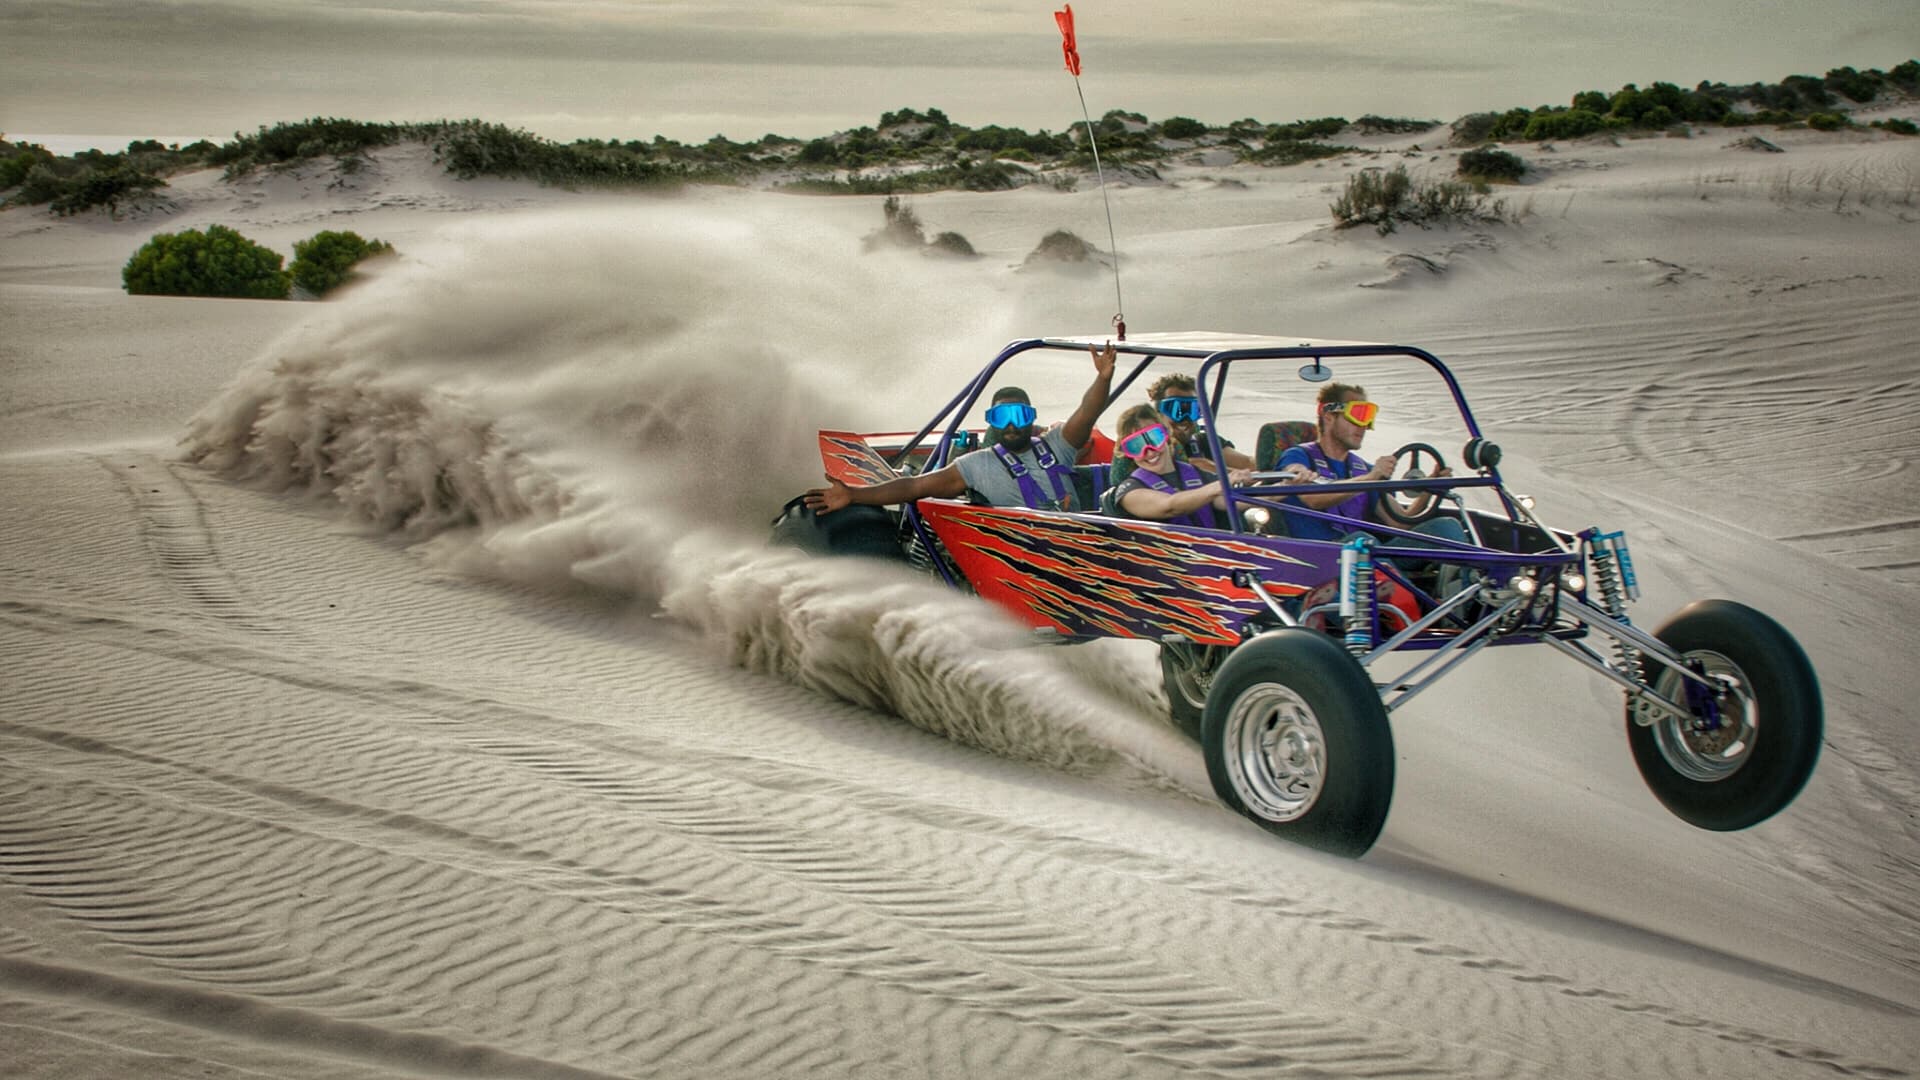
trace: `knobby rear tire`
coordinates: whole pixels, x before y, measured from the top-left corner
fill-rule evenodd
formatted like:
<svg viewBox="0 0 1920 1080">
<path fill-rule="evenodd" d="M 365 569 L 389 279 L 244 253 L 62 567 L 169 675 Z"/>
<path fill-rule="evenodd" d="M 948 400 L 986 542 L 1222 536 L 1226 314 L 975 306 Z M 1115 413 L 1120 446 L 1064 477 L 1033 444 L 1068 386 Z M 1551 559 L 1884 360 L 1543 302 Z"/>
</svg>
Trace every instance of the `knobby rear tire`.
<svg viewBox="0 0 1920 1080">
<path fill-rule="evenodd" d="M 797 499 L 788 503 L 772 527 L 772 542 L 822 554 L 863 556 L 905 562 L 898 524 L 890 513 L 882 507 L 851 505 L 827 514 L 816 514 Z"/>
</svg>

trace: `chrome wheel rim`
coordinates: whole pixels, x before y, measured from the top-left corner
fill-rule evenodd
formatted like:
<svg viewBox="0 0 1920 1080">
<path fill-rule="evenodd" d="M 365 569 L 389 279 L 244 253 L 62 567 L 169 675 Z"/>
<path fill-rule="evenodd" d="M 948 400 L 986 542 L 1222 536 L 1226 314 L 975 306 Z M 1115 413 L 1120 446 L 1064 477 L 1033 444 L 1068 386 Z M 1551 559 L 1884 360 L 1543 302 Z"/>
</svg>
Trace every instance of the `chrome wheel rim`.
<svg viewBox="0 0 1920 1080">
<path fill-rule="evenodd" d="M 1258 684 L 1239 696 L 1226 717 L 1224 736 L 1228 774 L 1236 792 L 1249 812 L 1271 822 L 1295 821 L 1312 809 L 1323 789 L 1326 764 L 1325 734 L 1312 708 L 1293 689 L 1277 684 Z"/>
<path fill-rule="evenodd" d="M 1699 663 L 1708 679 L 1720 687 L 1721 713 L 1719 725 L 1709 728 L 1696 717 L 1665 717 L 1653 725 L 1652 733 L 1663 758 L 1681 775 L 1696 782 L 1719 782 L 1739 771 L 1751 757 L 1759 735 L 1758 708 L 1747 677 L 1737 664 L 1717 652 L 1697 651 L 1685 654 L 1688 659 Z M 1671 669 L 1663 668 L 1655 688 L 1672 701 L 1685 701 L 1687 679 Z"/>
</svg>

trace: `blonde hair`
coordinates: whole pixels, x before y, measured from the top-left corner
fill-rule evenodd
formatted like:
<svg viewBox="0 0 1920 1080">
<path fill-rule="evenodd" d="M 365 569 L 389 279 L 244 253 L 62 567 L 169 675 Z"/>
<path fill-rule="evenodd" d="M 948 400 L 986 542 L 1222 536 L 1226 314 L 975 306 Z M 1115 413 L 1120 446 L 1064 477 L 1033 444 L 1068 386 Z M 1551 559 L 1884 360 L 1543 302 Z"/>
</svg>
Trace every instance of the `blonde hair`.
<svg viewBox="0 0 1920 1080">
<path fill-rule="evenodd" d="M 1165 423 L 1153 404 L 1144 404 L 1133 406 L 1120 415 L 1116 423 L 1119 438 L 1123 438 L 1137 431 Z"/>
</svg>

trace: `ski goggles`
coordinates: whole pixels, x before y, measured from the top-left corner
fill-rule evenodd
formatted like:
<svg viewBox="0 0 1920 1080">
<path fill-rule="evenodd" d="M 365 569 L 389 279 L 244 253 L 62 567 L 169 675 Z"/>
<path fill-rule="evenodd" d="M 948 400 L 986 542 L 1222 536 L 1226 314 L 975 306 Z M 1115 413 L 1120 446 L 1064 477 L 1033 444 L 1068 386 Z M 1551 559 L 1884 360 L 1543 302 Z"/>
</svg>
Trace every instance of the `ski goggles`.
<svg viewBox="0 0 1920 1080">
<path fill-rule="evenodd" d="M 1339 403 L 1328 403 L 1322 406 L 1324 410 L 1343 416 L 1358 427 L 1370 429 L 1378 415 L 1379 407 L 1376 403 L 1362 400 Z"/>
<path fill-rule="evenodd" d="M 1195 421 L 1200 418 L 1199 403 L 1196 396 L 1170 396 L 1160 399 L 1156 404 L 1157 410 L 1173 422 Z"/>
<path fill-rule="evenodd" d="M 1118 443 L 1118 449 L 1128 457 L 1137 459 L 1148 449 L 1165 445 L 1168 439 L 1166 426 L 1157 424 L 1128 435 Z"/>
<path fill-rule="evenodd" d="M 985 411 L 985 419 L 989 427 L 999 429 L 1032 426 L 1037 416 L 1037 411 L 1031 404 L 1015 401 L 1007 401 L 992 406 Z"/>
</svg>

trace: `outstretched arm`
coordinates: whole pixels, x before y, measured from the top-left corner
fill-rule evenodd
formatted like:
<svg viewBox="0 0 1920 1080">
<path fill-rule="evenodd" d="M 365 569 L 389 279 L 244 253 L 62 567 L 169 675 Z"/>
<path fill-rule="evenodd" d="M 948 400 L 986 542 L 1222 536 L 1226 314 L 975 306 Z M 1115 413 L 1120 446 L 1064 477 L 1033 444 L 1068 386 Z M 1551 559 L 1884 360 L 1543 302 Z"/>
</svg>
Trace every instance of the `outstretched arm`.
<svg viewBox="0 0 1920 1080">
<path fill-rule="evenodd" d="M 1074 447 L 1084 447 L 1090 438 L 1094 424 L 1107 405 L 1117 354 L 1113 344 L 1109 341 L 1103 351 L 1089 344 L 1089 351 L 1093 358 L 1096 374 L 1076 409 L 1063 426 L 1062 432 L 1068 444 Z"/>
<path fill-rule="evenodd" d="M 852 504 L 884 506 L 931 497 L 956 498 L 965 493 L 967 486 L 956 465 L 949 465 L 933 472 L 897 478 L 872 486 L 852 487 L 830 476 L 828 487 L 808 490 L 804 495 L 805 504 L 817 514 L 827 514 Z"/>
</svg>

